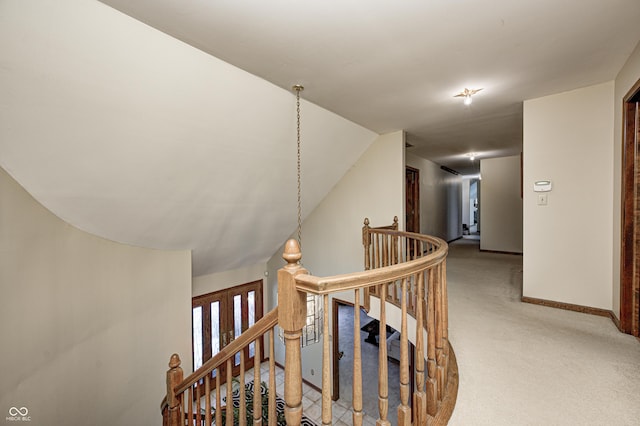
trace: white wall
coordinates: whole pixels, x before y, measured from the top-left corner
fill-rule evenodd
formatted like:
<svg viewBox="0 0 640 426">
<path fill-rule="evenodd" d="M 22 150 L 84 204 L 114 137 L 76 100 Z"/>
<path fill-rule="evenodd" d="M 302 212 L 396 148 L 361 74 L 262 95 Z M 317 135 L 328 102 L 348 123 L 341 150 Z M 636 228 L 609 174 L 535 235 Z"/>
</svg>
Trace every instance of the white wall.
<svg viewBox="0 0 640 426">
<path fill-rule="evenodd" d="M 614 83 L 608 82 L 602 84 L 524 102 L 524 279 L 523 290 L 524 296 L 607 309 L 612 309 L 612 218 L 614 107 Z M 539 206 L 532 188 L 534 181 L 546 179 L 553 181 L 553 189 L 548 195 L 548 206 Z M 483 234 L 487 222 L 483 215 Z"/>
<path fill-rule="evenodd" d="M 401 230 L 404 226 L 404 132 L 395 132 L 378 138 L 303 223 L 302 234 L 302 263 L 315 276 L 327 276 L 364 270 L 361 226 L 365 217 L 369 217 L 372 227 L 391 224 L 395 215 L 399 217 Z M 303 378 L 321 388 L 321 344 L 316 344 L 303 349 Z M 276 272 L 285 264 L 281 257 L 283 249 L 281 246 L 268 263 L 270 283 L 269 288 L 271 300 L 277 301 Z M 282 344 L 276 344 L 276 359 L 281 363 L 285 362 Z M 345 294 L 341 293 L 335 296 L 344 300 L 353 301 L 353 293 Z"/>
<path fill-rule="evenodd" d="M 2 299 L 0 322 L 2 378 L 0 382 L 0 411 L 5 416 L 11 406 L 27 407 L 33 425 L 89 424 L 94 425 L 158 425 L 161 421 L 159 406 L 166 391 L 165 376 L 170 355 L 177 351 L 182 357 L 185 374 L 191 371 L 190 315 L 191 293 L 191 257 L 189 251 L 161 251 L 123 245 L 88 234 L 65 223 L 40 205 L 0 168 L 0 292 Z"/>
<path fill-rule="evenodd" d="M 487 250 L 517 253 L 522 253 L 523 247 L 523 221 L 522 216 L 523 202 L 521 196 L 520 179 L 520 156 L 513 156 L 500 158 L 484 159 L 480 162 L 482 180 L 479 183 L 482 188 L 479 202 L 482 220 L 482 227 L 480 249 Z"/>
<path fill-rule="evenodd" d="M 619 319 L 620 313 L 620 277 L 621 221 L 621 190 L 622 138 L 622 129 L 623 123 L 622 108 L 623 100 L 627 93 L 640 78 L 640 42 L 632 54 L 618 74 L 615 81 L 614 116 L 613 163 L 613 224 L 612 228 L 613 240 L 612 247 L 613 249 L 612 260 L 613 269 L 612 274 L 612 299 L 613 311 Z"/>
<path fill-rule="evenodd" d="M 407 165 L 420 170 L 420 232 L 427 235 L 432 235 L 449 241 L 459 238 L 462 234 L 462 178 L 442 170 L 439 165 L 423 158 L 407 153 L 406 158 Z"/>
<path fill-rule="evenodd" d="M 267 260 L 275 248 L 289 235 L 296 217 L 296 100 L 292 91 L 273 84 L 188 45 L 95 0 L 1 0 L 0 11 L 0 165 L 47 208 L 66 221 L 86 231 L 119 242 L 164 249 L 193 249 L 193 270 L 195 276 L 250 266 Z M 379 135 L 303 99 L 301 103 L 303 130 L 304 206 L 310 212 Z"/>
<path fill-rule="evenodd" d="M 471 226 L 471 217 L 470 194 L 470 178 L 463 178 L 462 181 L 461 206 L 462 210 L 462 223 Z"/>
<path fill-rule="evenodd" d="M 264 279 L 267 268 L 266 263 L 260 263 L 249 267 L 226 271 L 218 273 L 204 275 L 193 278 L 192 291 L 192 297 L 194 297 L 236 286 Z M 266 307 L 266 292 L 263 299 Z M 263 285 L 263 292 L 265 290 Z"/>
</svg>

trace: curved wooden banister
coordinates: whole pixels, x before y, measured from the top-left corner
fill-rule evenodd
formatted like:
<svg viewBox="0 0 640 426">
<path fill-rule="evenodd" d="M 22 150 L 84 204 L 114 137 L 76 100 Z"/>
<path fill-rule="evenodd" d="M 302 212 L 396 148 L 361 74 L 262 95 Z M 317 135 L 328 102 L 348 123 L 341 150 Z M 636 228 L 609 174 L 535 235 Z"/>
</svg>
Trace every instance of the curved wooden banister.
<svg viewBox="0 0 640 426">
<path fill-rule="evenodd" d="M 298 341 L 303 324 L 299 320 L 306 318 L 306 293 L 321 296 L 325 314 L 323 326 L 322 407 L 322 425 L 328 425 L 332 422 L 330 350 L 328 316 L 329 296 L 339 292 L 354 291 L 354 336 L 359 336 L 360 291 L 364 289 L 365 306 L 369 307 L 369 295 L 377 295 L 379 302 L 379 336 L 378 399 L 379 415 L 376 425 L 381 426 L 391 425 L 388 419 L 389 412 L 386 332 L 387 321 L 386 306 L 390 302 L 401 309 L 400 344 L 400 404 L 397 408 L 398 426 L 446 424 L 451 414 L 457 391 L 455 357 L 448 341 L 448 320 L 446 274 L 447 243 L 440 238 L 414 233 L 398 231 L 397 218 L 390 227 L 370 228 L 366 218 L 363 230 L 363 244 L 365 248 L 365 271 L 325 277 L 312 276 L 299 263 L 302 256 L 296 240 L 288 240 L 283 257 L 288 264 L 279 271 L 278 282 L 281 311 L 280 324 L 290 336 L 286 346 L 287 369 L 290 361 L 294 364 L 290 373 L 285 370 L 285 396 L 287 424 L 299 425 L 302 412 L 300 404 L 301 371 L 299 365 L 301 353 Z M 355 337 L 353 351 L 353 388 L 352 424 L 359 426 L 363 425 L 362 399 L 362 365 L 359 339 Z M 415 372 L 416 384 L 412 403 L 409 402 L 410 386 L 408 319 L 409 314 L 421 327 L 415 327 Z"/>
<path fill-rule="evenodd" d="M 376 425 L 389 426 L 389 413 L 386 332 L 386 304 L 391 303 L 401 309 L 400 338 L 400 404 L 397 408 L 398 425 L 445 425 L 451 415 L 457 394 L 457 368 L 455 356 L 448 340 L 448 319 L 446 273 L 447 242 L 439 238 L 399 230 L 397 217 L 392 226 L 372 228 L 366 218 L 363 229 L 364 271 L 325 277 L 312 276 L 299 264 L 302 256 L 297 240 L 288 240 L 282 258 L 288 263 L 278 271 L 278 307 L 267 314 L 184 380 L 177 355 L 172 356 L 167 377 L 167 395 L 161 405 L 165 425 L 221 425 L 226 411 L 226 425 L 264 424 L 260 398 L 254 398 L 253 417 L 248 414 L 244 392 L 239 392 L 239 412 L 227 411 L 221 398 L 220 384 L 225 365 L 227 383 L 231 383 L 233 358 L 240 354 L 240 382 L 245 383 L 244 351 L 254 341 L 256 360 L 261 359 L 261 337 L 269 333 L 269 392 L 268 425 L 276 425 L 275 386 L 274 326 L 280 325 L 285 348 L 284 375 L 284 414 L 287 425 L 300 426 L 302 415 L 302 373 L 300 341 L 303 328 L 307 326 L 307 293 L 321 297 L 324 308 L 322 359 L 322 425 L 332 424 L 329 311 L 329 295 L 352 290 L 354 294 L 354 336 L 360 336 L 359 314 L 361 298 L 364 294 L 364 309 L 369 310 L 370 296 L 376 296 L 379 303 L 378 317 L 379 323 L 378 419 Z M 364 422 L 361 354 L 360 339 L 355 338 L 353 350 L 353 388 L 352 424 L 362 426 Z M 414 388 L 410 388 L 410 346 L 408 317 L 415 319 Z M 260 368 L 258 363 L 254 369 L 254 383 L 260 383 Z M 232 399 L 231 386 L 227 385 L 226 400 Z"/>
<path fill-rule="evenodd" d="M 439 247 L 430 254 L 416 259 L 367 271 L 337 275 L 328 277 L 318 277 L 306 274 L 296 275 L 296 286 L 299 290 L 321 295 L 368 287 L 399 280 L 405 277 L 412 275 L 436 265 L 444 260 L 448 253 L 448 247 L 445 241 L 435 237 L 430 237 L 419 234 L 382 230 L 378 233 L 394 236 L 406 236 L 413 237 L 422 241 L 428 241 Z"/>
</svg>

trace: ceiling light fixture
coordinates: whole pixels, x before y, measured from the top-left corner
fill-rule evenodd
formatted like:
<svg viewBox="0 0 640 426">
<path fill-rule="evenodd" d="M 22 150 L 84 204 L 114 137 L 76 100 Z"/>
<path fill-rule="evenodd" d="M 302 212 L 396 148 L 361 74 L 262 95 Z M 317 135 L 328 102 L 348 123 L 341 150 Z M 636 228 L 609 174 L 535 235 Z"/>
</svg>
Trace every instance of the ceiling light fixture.
<svg viewBox="0 0 640 426">
<path fill-rule="evenodd" d="M 471 153 L 464 154 L 472 161 L 476 160 L 475 159 L 478 155 L 478 153 L 473 152 Z"/>
<path fill-rule="evenodd" d="M 464 104 L 469 106 L 472 102 L 472 96 L 483 89 L 482 88 L 478 89 L 471 89 L 465 88 L 464 91 L 463 91 L 456 95 L 453 96 L 456 97 L 464 97 Z"/>
</svg>

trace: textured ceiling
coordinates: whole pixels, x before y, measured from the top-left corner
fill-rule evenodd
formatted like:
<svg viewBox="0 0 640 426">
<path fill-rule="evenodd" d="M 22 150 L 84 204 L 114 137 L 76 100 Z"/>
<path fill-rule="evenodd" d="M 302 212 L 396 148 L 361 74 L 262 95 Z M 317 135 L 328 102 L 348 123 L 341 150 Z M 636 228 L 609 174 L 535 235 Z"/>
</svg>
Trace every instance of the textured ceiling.
<svg viewBox="0 0 640 426">
<path fill-rule="evenodd" d="M 465 173 L 478 172 L 480 163 L 471 164 L 464 154 L 473 151 L 481 153 L 480 158 L 519 154 L 522 146 L 522 101 L 603 82 L 613 79 L 640 39 L 640 0 L 491 0 L 487 1 L 467 0 L 393 1 L 332 0 L 317 2 L 285 0 L 210 1 L 194 0 L 101 0 L 107 4 L 198 48 L 284 88 L 300 82 L 306 86 L 305 98 L 380 134 L 405 128 L 414 153 Z M 470 107 L 463 107 L 461 99 L 452 96 L 465 88 L 484 88 Z"/>
</svg>

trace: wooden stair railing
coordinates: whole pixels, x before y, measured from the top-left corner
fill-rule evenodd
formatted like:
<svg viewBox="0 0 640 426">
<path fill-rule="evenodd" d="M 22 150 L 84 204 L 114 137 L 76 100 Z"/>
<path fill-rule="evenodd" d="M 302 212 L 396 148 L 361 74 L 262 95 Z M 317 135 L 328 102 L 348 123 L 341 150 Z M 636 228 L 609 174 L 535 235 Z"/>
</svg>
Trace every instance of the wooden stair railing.
<svg viewBox="0 0 640 426">
<path fill-rule="evenodd" d="M 178 354 L 172 355 L 167 374 L 167 395 L 161 405 L 164 426 L 222 424 L 222 409 L 215 409 L 212 419 L 211 378 L 215 369 L 215 407 L 222 407 L 220 387 L 221 366 L 227 365 L 227 383 L 231 384 L 232 358 L 240 353 L 240 382 L 244 385 L 244 347 L 255 341 L 256 360 L 261 358 L 260 338 L 269 332 L 269 425 L 276 425 L 275 388 L 274 326 L 282 327 L 285 347 L 284 380 L 285 419 L 288 425 L 299 426 L 302 419 L 302 373 L 300 340 L 306 319 L 307 293 L 321 296 L 324 304 L 322 386 L 322 425 L 332 425 L 331 376 L 331 360 L 329 337 L 329 294 L 347 291 L 354 291 L 354 336 L 360 336 L 360 309 L 363 297 L 364 308 L 379 319 L 378 420 L 376 426 L 390 425 L 388 418 L 389 407 L 386 340 L 387 304 L 396 305 L 400 311 L 400 404 L 397 408 L 398 425 L 445 425 L 452 414 L 458 387 L 456 358 L 448 340 L 448 323 L 446 269 L 447 243 L 439 238 L 399 231 L 397 217 L 392 226 L 371 228 L 367 218 L 363 229 L 365 271 L 322 278 L 310 275 L 300 264 L 301 254 L 297 241 L 292 239 L 286 243 L 283 257 L 287 264 L 278 271 L 278 306 L 184 380 Z M 362 361 L 360 339 L 354 338 L 352 423 L 358 426 L 363 425 Z M 410 406 L 409 328 L 411 322 L 415 331 L 415 386 L 412 404 Z M 226 415 L 226 425 L 246 425 L 244 392 L 240 392 L 240 414 L 235 424 L 233 416 Z M 254 398 L 253 424 L 262 425 L 261 398 Z M 254 367 L 254 383 L 260 383 L 259 361 Z M 231 385 L 227 385 L 227 402 L 232 401 Z M 378 312 L 370 302 L 371 298 L 378 298 Z M 201 406 L 202 397 L 205 401 L 204 415 Z"/>
<path fill-rule="evenodd" d="M 233 360 L 236 354 L 240 354 L 240 383 L 242 388 L 245 383 L 245 361 L 244 348 L 255 342 L 254 391 L 260 392 L 261 374 L 260 362 L 262 350 L 261 345 L 262 337 L 268 333 L 269 348 L 268 425 L 276 425 L 276 396 L 274 342 L 275 327 L 278 323 L 279 309 L 276 307 L 219 352 L 184 380 L 178 354 L 172 354 L 167 375 L 167 394 L 161 404 L 161 410 L 163 417 L 163 426 L 204 425 L 211 425 L 214 419 L 216 425 L 222 425 L 222 413 L 226 410 L 225 425 L 246 424 L 246 396 L 243 388 L 239 393 L 239 415 L 234 419 L 232 384 L 232 374 Z M 260 397 L 253 397 L 253 425 L 262 425 L 262 402 Z M 227 405 L 223 407 L 222 400 L 220 378 L 223 366 L 226 366 L 226 397 Z M 215 369 L 215 412 L 212 405 L 212 373 Z M 204 397 L 204 407 L 201 406 Z"/>
<path fill-rule="evenodd" d="M 311 275 L 300 265 L 301 255 L 297 241 L 289 240 L 285 246 L 283 257 L 288 264 L 278 272 L 280 324 L 285 329 L 286 351 L 285 378 L 285 413 L 288 425 L 300 425 L 302 413 L 301 400 L 300 336 L 306 314 L 306 292 L 322 296 L 324 306 L 322 388 L 322 425 L 332 425 L 331 376 L 328 313 L 329 295 L 350 290 L 354 292 L 354 336 L 360 336 L 359 310 L 363 291 L 365 307 L 370 308 L 369 297 L 378 297 L 379 342 L 378 399 L 378 426 L 390 425 L 388 418 L 388 385 L 386 340 L 387 304 L 392 303 L 400 308 L 400 404 L 397 408 L 398 425 L 445 425 L 451 416 L 457 394 L 457 364 L 448 339 L 448 323 L 446 277 L 446 259 L 448 247 L 445 241 L 434 237 L 398 231 L 396 218 L 392 227 L 370 228 L 366 218 L 363 230 L 363 243 L 365 247 L 365 271 L 328 277 L 316 277 Z M 352 423 L 359 426 L 363 424 L 362 358 L 359 338 L 354 338 L 354 349 Z M 415 325 L 415 386 L 413 402 L 410 407 L 409 337 L 408 333 L 410 319 Z"/>
</svg>

